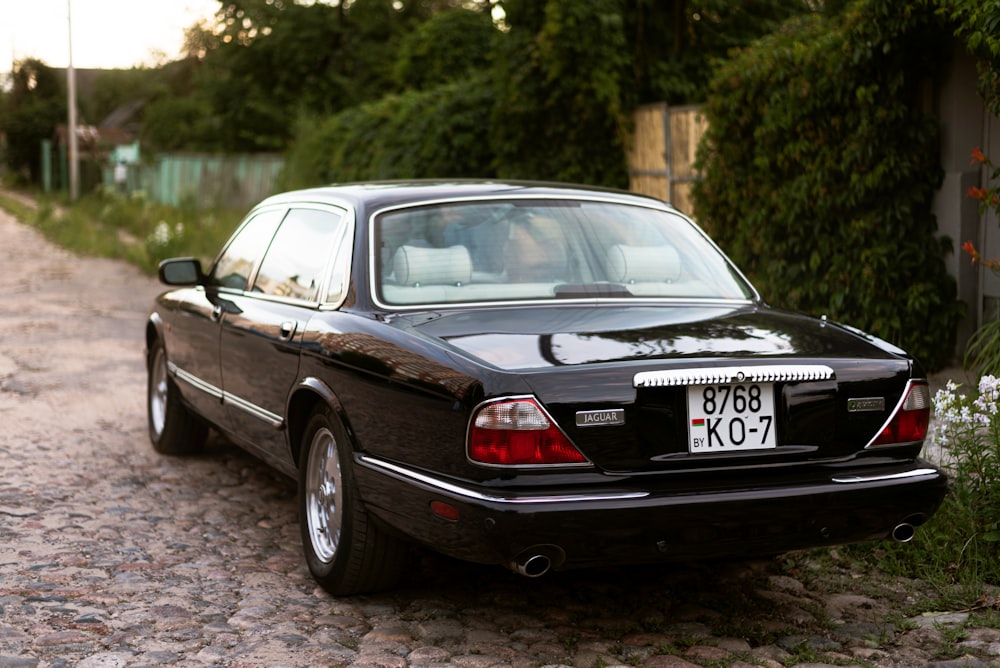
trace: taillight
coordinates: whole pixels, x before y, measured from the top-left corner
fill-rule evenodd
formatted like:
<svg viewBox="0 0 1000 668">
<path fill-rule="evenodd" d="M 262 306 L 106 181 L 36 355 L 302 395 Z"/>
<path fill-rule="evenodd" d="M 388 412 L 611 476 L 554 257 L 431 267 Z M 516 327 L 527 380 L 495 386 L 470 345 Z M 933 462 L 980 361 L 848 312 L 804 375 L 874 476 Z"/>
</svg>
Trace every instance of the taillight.
<svg viewBox="0 0 1000 668">
<path fill-rule="evenodd" d="M 519 398 L 493 402 L 482 406 L 473 418 L 469 431 L 468 448 L 469 459 L 476 463 L 501 466 L 522 466 L 584 464 L 588 462 L 547 415 L 533 398 Z"/>
<path fill-rule="evenodd" d="M 927 434 L 930 416 L 931 401 L 929 389 L 927 383 L 910 381 L 903 398 L 897 406 L 893 414 L 879 433 L 870 443 L 867 447 L 892 444 L 909 443 L 924 440 Z"/>
</svg>

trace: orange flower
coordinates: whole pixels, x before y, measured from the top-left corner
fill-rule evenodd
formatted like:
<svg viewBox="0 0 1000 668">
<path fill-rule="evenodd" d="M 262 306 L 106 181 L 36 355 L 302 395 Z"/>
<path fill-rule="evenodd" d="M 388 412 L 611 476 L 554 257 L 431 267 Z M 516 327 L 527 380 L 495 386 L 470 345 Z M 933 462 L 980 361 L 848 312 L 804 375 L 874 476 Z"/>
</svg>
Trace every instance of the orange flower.
<svg viewBox="0 0 1000 668">
<path fill-rule="evenodd" d="M 967 194 L 969 197 L 980 201 L 984 201 L 987 196 L 987 191 L 985 188 L 972 186 L 968 189 Z"/>
<path fill-rule="evenodd" d="M 982 257 L 976 249 L 971 241 L 967 241 L 962 244 L 962 250 L 970 254 L 972 263 L 981 265 L 1000 275 L 1000 259 L 994 258 L 988 260 Z"/>
<path fill-rule="evenodd" d="M 979 147 L 975 147 L 972 152 L 972 159 L 970 164 L 977 164 L 975 163 L 986 164 L 987 160 L 986 156 L 982 152 Z"/>
</svg>

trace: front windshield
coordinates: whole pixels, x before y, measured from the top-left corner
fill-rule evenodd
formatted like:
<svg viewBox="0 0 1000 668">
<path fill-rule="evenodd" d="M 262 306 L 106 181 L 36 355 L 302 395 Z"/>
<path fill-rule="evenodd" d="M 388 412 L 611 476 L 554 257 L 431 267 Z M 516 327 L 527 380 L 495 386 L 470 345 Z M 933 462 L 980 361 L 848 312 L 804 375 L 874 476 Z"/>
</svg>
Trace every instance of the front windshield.
<svg viewBox="0 0 1000 668">
<path fill-rule="evenodd" d="M 753 296 L 750 288 L 699 230 L 680 216 L 665 211 L 627 204 L 581 200 L 541 199 L 511 199 L 437 204 L 389 211 L 375 217 L 372 249 L 379 249 L 373 260 L 377 299 L 383 304 L 398 306 L 570 299 L 574 298 L 746 300 Z"/>
</svg>

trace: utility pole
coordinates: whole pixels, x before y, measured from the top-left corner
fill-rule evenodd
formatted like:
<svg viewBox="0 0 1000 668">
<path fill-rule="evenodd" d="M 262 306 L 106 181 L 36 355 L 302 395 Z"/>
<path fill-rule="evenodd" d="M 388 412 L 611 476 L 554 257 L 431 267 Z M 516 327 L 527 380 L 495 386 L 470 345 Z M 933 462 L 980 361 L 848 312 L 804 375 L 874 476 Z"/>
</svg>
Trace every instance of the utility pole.
<svg viewBox="0 0 1000 668">
<path fill-rule="evenodd" d="M 69 54 L 67 73 L 68 105 L 68 132 L 70 197 L 72 202 L 79 198 L 79 166 L 76 105 L 76 79 L 73 64 L 72 33 L 71 0 L 67 0 L 67 19 Z"/>
</svg>

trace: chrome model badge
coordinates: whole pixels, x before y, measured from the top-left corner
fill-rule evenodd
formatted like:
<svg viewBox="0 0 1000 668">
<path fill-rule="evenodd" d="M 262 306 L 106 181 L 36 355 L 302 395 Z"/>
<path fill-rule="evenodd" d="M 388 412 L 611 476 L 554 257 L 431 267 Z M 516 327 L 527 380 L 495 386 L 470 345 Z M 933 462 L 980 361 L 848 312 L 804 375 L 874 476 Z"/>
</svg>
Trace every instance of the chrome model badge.
<svg viewBox="0 0 1000 668">
<path fill-rule="evenodd" d="M 868 398 L 854 398 L 848 399 L 847 406 L 848 412 L 860 412 L 881 411 L 885 411 L 885 401 L 883 397 L 872 397 Z"/>
<path fill-rule="evenodd" d="M 576 412 L 576 426 L 581 427 L 604 426 L 616 426 L 625 424 L 625 413 L 623 409 L 606 409 L 608 410 L 585 411 Z"/>
</svg>

